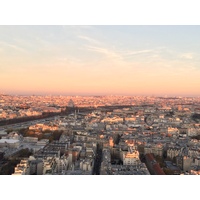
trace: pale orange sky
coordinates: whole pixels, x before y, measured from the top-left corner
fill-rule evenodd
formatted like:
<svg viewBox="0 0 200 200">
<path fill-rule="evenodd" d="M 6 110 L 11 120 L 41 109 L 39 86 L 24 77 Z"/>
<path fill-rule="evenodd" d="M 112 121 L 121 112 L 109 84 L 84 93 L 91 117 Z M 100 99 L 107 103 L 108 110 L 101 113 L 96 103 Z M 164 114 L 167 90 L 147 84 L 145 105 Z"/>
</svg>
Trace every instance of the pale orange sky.
<svg viewBox="0 0 200 200">
<path fill-rule="evenodd" d="M 100 94 L 145 95 L 199 95 L 200 73 L 199 67 L 200 61 L 199 57 L 200 51 L 199 43 L 200 26 L 0 26 L 0 93 L 25 94 L 54 94 L 93 95 Z"/>
</svg>

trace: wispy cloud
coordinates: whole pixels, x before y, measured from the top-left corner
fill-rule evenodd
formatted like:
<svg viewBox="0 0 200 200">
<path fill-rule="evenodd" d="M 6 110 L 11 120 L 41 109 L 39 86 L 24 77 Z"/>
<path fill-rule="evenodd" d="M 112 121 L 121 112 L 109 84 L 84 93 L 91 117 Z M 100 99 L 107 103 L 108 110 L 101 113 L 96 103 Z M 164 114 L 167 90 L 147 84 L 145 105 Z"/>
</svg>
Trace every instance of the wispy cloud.
<svg viewBox="0 0 200 200">
<path fill-rule="evenodd" d="M 87 50 L 95 52 L 103 55 L 110 59 L 117 61 L 120 64 L 130 64 L 130 62 L 135 62 L 128 60 L 132 57 L 137 56 L 145 56 L 146 59 L 147 53 L 148 55 L 148 59 L 153 58 L 151 59 L 155 59 L 153 60 L 160 58 L 158 50 L 154 49 L 148 49 L 133 51 L 120 51 L 113 49 L 99 46 L 91 45 L 87 45 L 86 48 Z M 136 63 L 136 60 L 135 61 Z"/>
<path fill-rule="evenodd" d="M 90 37 L 83 35 L 78 35 L 78 39 L 79 38 L 88 42 L 88 45 L 85 46 L 87 50 L 95 52 L 103 55 L 107 57 L 108 58 L 122 59 L 122 57 L 121 53 L 106 47 L 104 46 L 108 46 L 105 43 L 91 37 Z"/>
<path fill-rule="evenodd" d="M 144 54 L 148 54 L 149 57 L 150 55 L 156 58 L 158 58 L 158 55 L 163 48 L 166 48 L 164 47 L 159 47 L 155 49 L 150 49 L 132 50 L 127 50 L 121 51 L 120 49 L 116 48 L 111 48 L 113 47 L 109 45 L 102 41 L 95 39 L 92 37 L 80 34 L 80 35 L 77 36 L 78 38 L 83 40 L 87 42 L 89 44 L 84 46 L 84 47 L 86 50 L 95 52 L 103 55 L 111 59 L 117 59 L 118 61 L 122 61 L 123 63 L 130 62 L 130 59 L 128 62 L 127 58 L 128 59 L 135 56 L 139 56 Z"/>
<path fill-rule="evenodd" d="M 185 53 L 183 54 L 179 57 L 186 59 L 193 59 L 194 57 L 193 53 Z"/>
<path fill-rule="evenodd" d="M 87 50 L 88 50 L 92 51 L 97 52 L 104 55 L 108 57 L 116 58 L 120 58 L 121 59 L 122 58 L 120 54 L 112 50 L 110 50 L 106 48 L 99 47 L 93 46 L 87 46 Z"/>
<path fill-rule="evenodd" d="M 97 40 L 87 36 L 79 35 L 78 38 L 82 39 L 89 42 L 89 43 L 96 44 L 101 44 L 101 42 Z"/>
<path fill-rule="evenodd" d="M 146 49 L 148 50 L 144 50 L 132 51 L 124 52 L 123 54 L 126 56 L 138 55 L 139 54 L 149 53 L 155 51 L 152 49 Z"/>
<path fill-rule="evenodd" d="M 0 44 L 4 46 L 4 47 L 8 47 L 14 50 L 21 51 L 21 52 L 25 52 L 26 51 L 22 48 L 18 46 L 13 44 L 8 44 L 10 43 L 0 41 Z"/>
</svg>

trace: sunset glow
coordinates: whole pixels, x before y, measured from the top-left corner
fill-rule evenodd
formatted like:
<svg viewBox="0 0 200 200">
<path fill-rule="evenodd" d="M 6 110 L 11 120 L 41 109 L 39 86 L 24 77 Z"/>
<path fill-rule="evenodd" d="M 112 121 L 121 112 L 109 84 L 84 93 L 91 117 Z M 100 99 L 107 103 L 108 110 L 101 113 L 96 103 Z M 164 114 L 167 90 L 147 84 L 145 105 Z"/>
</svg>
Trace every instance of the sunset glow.
<svg viewBox="0 0 200 200">
<path fill-rule="evenodd" d="M 174 95 L 196 96 L 200 95 L 199 87 L 200 83 L 200 48 L 199 44 L 200 26 L 127 26 L 122 26 L 0 26 L 0 93 L 17 94 L 39 94 L 84 95 Z"/>
</svg>

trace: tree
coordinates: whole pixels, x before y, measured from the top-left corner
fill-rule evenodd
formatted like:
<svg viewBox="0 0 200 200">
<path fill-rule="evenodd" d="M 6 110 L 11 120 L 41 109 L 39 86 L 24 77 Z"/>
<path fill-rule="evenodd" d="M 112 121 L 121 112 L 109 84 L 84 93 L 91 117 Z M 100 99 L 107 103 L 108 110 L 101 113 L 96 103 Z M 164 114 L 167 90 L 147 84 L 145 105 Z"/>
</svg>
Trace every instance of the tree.
<svg viewBox="0 0 200 200">
<path fill-rule="evenodd" d="M 171 169 L 167 168 L 163 168 L 164 173 L 167 175 L 174 175 L 174 173 Z"/>
<path fill-rule="evenodd" d="M 20 163 L 20 160 L 14 159 L 7 161 L 5 165 L 3 165 L 0 171 L 0 175 L 10 175 L 14 173 L 14 169 L 16 165 Z"/>
<path fill-rule="evenodd" d="M 20 157 L 20 158 L 23 157 L 28 158 L 31 154 L 32 156 L 32 151 L 27 148 L 26 149 L 22 149 L 18 152 L 17 153 L 15 156 L 15 158 Z"/>
<path fill-rule="evenodd" d="M 7 134 L 8 134 L 14 131 L 12 130 L 14 129 L 8 129 L 6 130 Z"/>
</svg>

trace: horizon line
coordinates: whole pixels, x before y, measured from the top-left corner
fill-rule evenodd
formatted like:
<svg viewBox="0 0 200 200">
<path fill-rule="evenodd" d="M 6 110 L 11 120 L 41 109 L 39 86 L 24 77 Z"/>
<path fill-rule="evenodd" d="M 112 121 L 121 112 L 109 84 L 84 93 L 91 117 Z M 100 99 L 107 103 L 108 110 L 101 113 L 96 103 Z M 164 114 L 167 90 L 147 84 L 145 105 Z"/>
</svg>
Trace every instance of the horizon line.
<svg viewBox="0 0 200 200">
<path fill-rule="evenodd" d="M 139 96 L 156 97 L 167 97 L 165 98 L 174 97 L 200 97 L 200 95 L 195 94 L 197 95 L 191 94 L 192 95 L 187 94 L 183 95 L 184 94 L 159 94 L 161 95 L 155 94 L 110 94 L 94 94 L 96 93 L 90 94 L 61 94 L 39 93 L 31 93 L 33 94 L 27 93 L 12 93 L 0 92 L 0 95 L 17 96 L 73 96 L 87 97 L 98 96 L 131 96 Z"/>
</svg>

